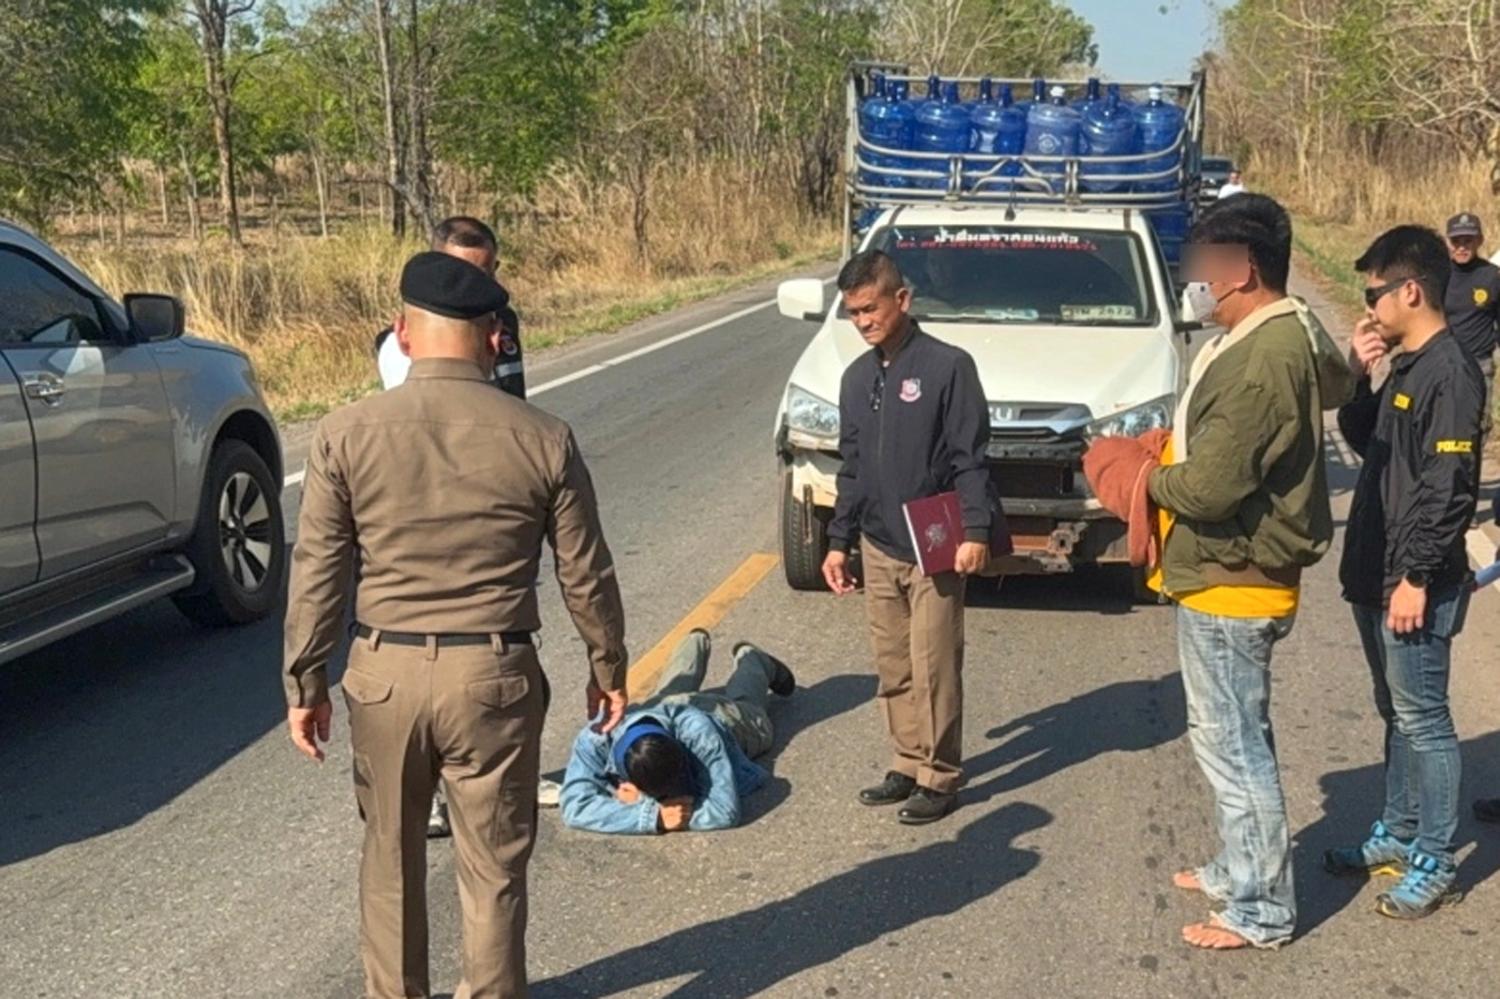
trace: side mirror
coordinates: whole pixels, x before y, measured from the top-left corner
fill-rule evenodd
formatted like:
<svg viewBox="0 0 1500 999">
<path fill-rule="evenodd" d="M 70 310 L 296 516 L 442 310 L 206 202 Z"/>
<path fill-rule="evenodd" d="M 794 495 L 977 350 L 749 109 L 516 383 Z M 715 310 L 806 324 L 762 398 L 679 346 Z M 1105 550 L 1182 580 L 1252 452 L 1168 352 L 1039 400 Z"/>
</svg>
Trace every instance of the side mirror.
<svg viewBox="0 0 1500 999">
<path fill-rule="evenodd" d="M 159 342 L 178 338 L 183 335 L 185 326 L 185 312 L 181 301 L 174 296 L 159 294 L 127 294 L 124 301 L 132 336 L 139 342 Z"/>
<path fill-rule="evenodd" d="M 804 278 L 785 281 L 778 286 L 777 301 L 780 313 L 786 317 L 799 320 L 817 321 L 821 322 L 826 316 L 823 281 L 813 278 Z"/>
</svg>

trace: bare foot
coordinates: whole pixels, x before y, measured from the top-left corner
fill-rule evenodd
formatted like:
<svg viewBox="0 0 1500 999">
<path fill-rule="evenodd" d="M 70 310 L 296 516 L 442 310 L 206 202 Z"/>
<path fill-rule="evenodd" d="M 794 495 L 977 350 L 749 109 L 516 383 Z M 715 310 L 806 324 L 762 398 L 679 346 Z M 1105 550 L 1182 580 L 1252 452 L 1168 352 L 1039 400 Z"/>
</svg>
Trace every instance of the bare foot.
<svg viewBox="0 0 1500 999">
<path fill-rule="evenodd" d="M 1195 870 L 1187 869 L 1174 873 L 1171 880 L 1174 887 L 1182 890 L 1201 893 L 1205 890 Z"/>
<path fill-rule="evenodd" d="M 1251 946 L 1250 942 L 1238 933 L 1224 927 L 1214 915 L 1207 922 L 1190 924 L 1183 928 L 1182 935 L 1185 942 L 1196 948 L 1217 951 L 1223 951 L 1244 949 Z"/>
</svg>

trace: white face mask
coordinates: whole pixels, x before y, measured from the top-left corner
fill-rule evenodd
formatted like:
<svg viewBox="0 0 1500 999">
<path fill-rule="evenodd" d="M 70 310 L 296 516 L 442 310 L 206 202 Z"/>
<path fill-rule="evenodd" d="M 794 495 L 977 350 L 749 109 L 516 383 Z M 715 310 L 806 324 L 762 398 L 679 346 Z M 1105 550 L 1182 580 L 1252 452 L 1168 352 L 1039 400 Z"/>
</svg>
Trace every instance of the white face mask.
<svg viewBox="0 0 1500 999">
<path fill-rule="evenodd" d="M 1212 293 L 1207 282 L 1190 282 L 1185 285 L 1182 304 L 1184 320 L 1190 322 L 1206 322 L 1210 320 L 1219 303 L 1219 299 Z"/>
</svg>

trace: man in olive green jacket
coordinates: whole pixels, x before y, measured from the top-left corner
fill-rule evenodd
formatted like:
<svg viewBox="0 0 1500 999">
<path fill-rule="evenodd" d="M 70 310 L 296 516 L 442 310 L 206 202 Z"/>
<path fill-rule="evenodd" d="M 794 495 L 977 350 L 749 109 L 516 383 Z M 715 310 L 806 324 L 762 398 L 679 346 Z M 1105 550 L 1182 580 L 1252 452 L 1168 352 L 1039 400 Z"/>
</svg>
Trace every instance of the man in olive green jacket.
<svg viewBox="0 0 1500 999">
<path fill-rule="evenodd" d="M 1291 248 L 1291 222 L 1282 206 L 1262 195 L 1241 195 L 1211 206 L 1190 233 L 1188 305 L 1197 318 L 1211 319 L 1228 330 L 1201 350 L 1175 417 L 1171 464 L 1151 473 L 1148 492 L 1171 520 L 1162 554 L 1164 591 L 1178 604 L 1179 650 L 1194 752 L 1216 795 L 1222 849 L 1214 860 L 1173 877 L 1178 887 L 1200 892 L 1223 904 L 1223 911 L 1182 930 L 1188 944 L 1206 949 L 1275 948 L 1291 939 L 1296 922 L 1288 827 L 1269 714 L 1272 647 L 1290 632 L 1298 605 L 1301 571 L 1324 556 L 1334 535 L 1323 457 L 1322 411 L 1339 406 L 1353 390 L 1349 369 L 1306 305 L 1285 295 Z"/>
</svg>

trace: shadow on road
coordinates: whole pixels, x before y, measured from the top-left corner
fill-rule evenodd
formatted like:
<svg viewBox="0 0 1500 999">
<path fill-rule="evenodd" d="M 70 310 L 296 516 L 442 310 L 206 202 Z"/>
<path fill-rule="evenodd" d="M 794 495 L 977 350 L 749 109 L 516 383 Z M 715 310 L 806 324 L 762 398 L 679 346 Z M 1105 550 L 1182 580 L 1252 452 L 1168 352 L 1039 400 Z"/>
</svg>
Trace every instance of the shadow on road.
<svg viewBox="0 0 1500 999">
<path fill-rule="evenodd" d="M 1294 838 L 1294 859 L 1299 911 L 1299 935 L 1309 935 L 1356 900 L 1368 883 L 1368 878 L 1332 877 L 1321 869 L 1323 851 L 1336 846 L 1346 846 L 1362 840 L 1380 814 L 1384 799 L 1384 771 L 1380 764 L 1326 773 L 1319 782 L 1324 798 L 1323 816 L 1302 829 Z M 1471 817 L 1470 803 L 1474 798 L 1500 795 L 1500 731 L 1462 742 L 1463 785 L 1460 797 L 1460 824 L 1456 839 L 1460 853 L 1472 843 L 1475 848 L 1459 865 L 1458 887 L 1468 892 L 1500 873 L 1500 830 L 1488 828 Z M 1362 904 L 1374 906 L 1372 894 Z M 1382 878 L 1382 884 L 1394 884 L 1394 879 Z"/>
<path fill-rule="evenodd" d="M 973 820 L 952 840 L 934 843 L 909 852 L 880 857 L 790 896 L 745 912 L 693 926 L 532 986 L 536 999 L 611 995 L 688 975 L 695 976 L 668 994 L 681 999 L 710 999 L 757 994 L 789 978 L 832 961 L 883 936 L 935 917 L 953 914 L 1031 872 L 1041 862 L 1037 852 L 1015 846 L 1015 840 L 1052 822 L 1051 814 L 1035 805 L 1015 802 Z"/>
<path fill-rule="evenodd" d="M 1142 752 L 1172 741 L 1185 733 L 1186 718 L 1184 693 L 1179 673 L 1171 673 L 1154 680 L 1123 681 L 1103 686 L 990 730 L 986 738 L 1005 741 L 964 762 L 969 785 L 961 794 L 963 802 L 971 804 L 1042 781 L 1066 769 L 1110 752 Z M 986 780 L 982 778 L 1014 764 L 1019 764 Z"/>
<path fill-rule="evenodd" d="M 255 625 L 221 632 L 192 626 L 166 602 L 157 602 L 0 668 L 0 866 L 4 866 L 107 833 L 141 820 L 195 785 L 284 720 L 285 708 L 279 681 L 283 612 L 279 610 Z M 336 681 L 342 658 L 329 675 Z"/>
</svg>

